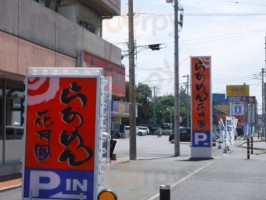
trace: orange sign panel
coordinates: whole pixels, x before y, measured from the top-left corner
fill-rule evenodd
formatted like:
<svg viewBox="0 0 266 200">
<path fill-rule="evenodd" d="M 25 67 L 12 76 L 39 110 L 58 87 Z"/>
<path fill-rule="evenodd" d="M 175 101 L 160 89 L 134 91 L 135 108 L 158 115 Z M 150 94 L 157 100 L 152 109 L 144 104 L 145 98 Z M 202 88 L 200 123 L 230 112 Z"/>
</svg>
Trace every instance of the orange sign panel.
<svg viewBox="0 0 266 200">
<path fill-rule="evenodd" d="M 198 58 L 194 57 L 192 59 L 192 72 L 191 76 L 192 82 L 191 81 L 192 93 L 192 114 L 193 122 L 192 126 L 193 130 L 210 130 L 211 126 L 210 125 L 210 108 L 211 97 L 210 82 L 210 57 L 202 57 Z"/>
<path fill-rule="evenodd" d="M 191 89 L 192 95 L 191 93 L 192 109 L 192 147 L 211 147 L 211 89 L 210 84 L 211 78 L 210 67 L 211 57 L 191 57 Z"/>
<path fill-rule="evenodd" d="M 28 89 L 27 93 L 28 97 L 27 106 L 26 151 L 25 168 L 32 168 L 67 169 L 83 170 L 87 169 L 94 170 L 94 164 L 95 129 L 96 103 L 97 78 L 88 79 L 82 78 L 49 78 L 43 77 L 41 78 L 28 78 Z M 40 85 L 38 89 L 34 89 L 38 82 Z"/>
</svg>

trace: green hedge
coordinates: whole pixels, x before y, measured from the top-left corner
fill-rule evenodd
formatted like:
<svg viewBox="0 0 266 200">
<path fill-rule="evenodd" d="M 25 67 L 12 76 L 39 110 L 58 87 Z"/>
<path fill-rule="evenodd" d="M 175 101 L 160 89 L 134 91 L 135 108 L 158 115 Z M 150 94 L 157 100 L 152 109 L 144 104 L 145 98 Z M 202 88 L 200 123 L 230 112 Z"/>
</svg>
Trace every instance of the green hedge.
<svg viewBox="0 0 266 200">
<path fill-rule="evenodd" d="M 172 132 L 172 130 L 162 130 L 162 135 L 170 135 Z M 158 135 L 159 134 L 159 130 L 156 130 L 154 133 L 154 135 Z"/>
</svg>

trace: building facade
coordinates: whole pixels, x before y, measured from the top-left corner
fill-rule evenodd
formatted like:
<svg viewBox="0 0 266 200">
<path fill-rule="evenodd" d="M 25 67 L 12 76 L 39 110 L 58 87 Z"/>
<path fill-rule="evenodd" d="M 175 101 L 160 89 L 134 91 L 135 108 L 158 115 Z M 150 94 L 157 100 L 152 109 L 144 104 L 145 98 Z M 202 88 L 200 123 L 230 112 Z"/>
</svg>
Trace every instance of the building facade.
<svg viewBox="0 0 266 200">
<path fill-rule="evenodd" d="M 1 0 L 0 7 L 0 94 L 0 106 L 1 110 L 0 115 L 0 176 L 21 172 L 21 160 L 23 156 L 24 112 L 24 80 L 28 67 L 105 67 L 104 71 L 114 69 L 116 70 L 105 74 L 112 77 L 121 86 L 112 94 L 120 96 L 124 96 L 123 85 L 125 82 L 125 69 L 121 65 L 121 50 L 117 47 L 106 41 L 101 38 L 102 28 L 102 20 L 113 16 L 120 15 L 120 0 Z M 90 61 L 96 60 L 104 62 L 106 66 L 88 65 L 84 59 L 84 54 L 90 54 Z"/>
</svg>

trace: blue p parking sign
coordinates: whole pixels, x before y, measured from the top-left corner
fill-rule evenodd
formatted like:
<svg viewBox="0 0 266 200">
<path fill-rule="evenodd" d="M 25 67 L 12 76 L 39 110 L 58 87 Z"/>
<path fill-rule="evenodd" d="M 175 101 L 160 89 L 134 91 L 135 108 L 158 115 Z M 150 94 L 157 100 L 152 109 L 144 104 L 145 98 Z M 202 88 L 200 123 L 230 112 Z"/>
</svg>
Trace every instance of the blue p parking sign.
<svg viewBox="0 0 266 200">
<path fill-rule="evenodd" d="M 210 147 L 211 145 L 211 139 L 210 132 L 208 131 L 193 131 L 192 134 L 192 147 Z"/>
<path fill-rule="evenodd" d="M 25 191 L 24 198 L 28 198 L 57 199 L 63 199 L 65 200 L 70 199 L 72 200 L 81 198 L 81 196 L 85 199 L 93 199 L 93 171 L 64 170 L 58 170 L 36 169 L 25 169 L 25 175 L 29 181 L 24 181 L 24 189 Z"/>
</svg>

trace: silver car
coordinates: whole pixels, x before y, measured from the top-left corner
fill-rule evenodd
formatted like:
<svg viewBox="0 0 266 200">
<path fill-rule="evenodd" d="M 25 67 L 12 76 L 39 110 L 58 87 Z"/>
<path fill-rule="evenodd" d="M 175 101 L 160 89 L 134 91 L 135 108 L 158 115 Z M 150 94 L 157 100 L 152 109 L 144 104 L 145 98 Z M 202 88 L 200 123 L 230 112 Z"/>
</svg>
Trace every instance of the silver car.
<svg viewBox="0 0 266 200">
<path fill-rule="evenodd" d="M 137 126 L 138 131 L 137 134 L 142 136 L 150 134 L 149 133 L 149 129 L 147 127 L 143 126 Z"/>
<path fill-rule="evenodd" d="M 147 135 L 147 131 L 146 128 L 149 129 L 147 127 L 137 126 L 136 129 L 136 134 L 142 136 L 143 136 Z M 130 131 L 130 126 L 125 126 L 125 133 L 126 137 L 129 137 Z"/>
</svg>

